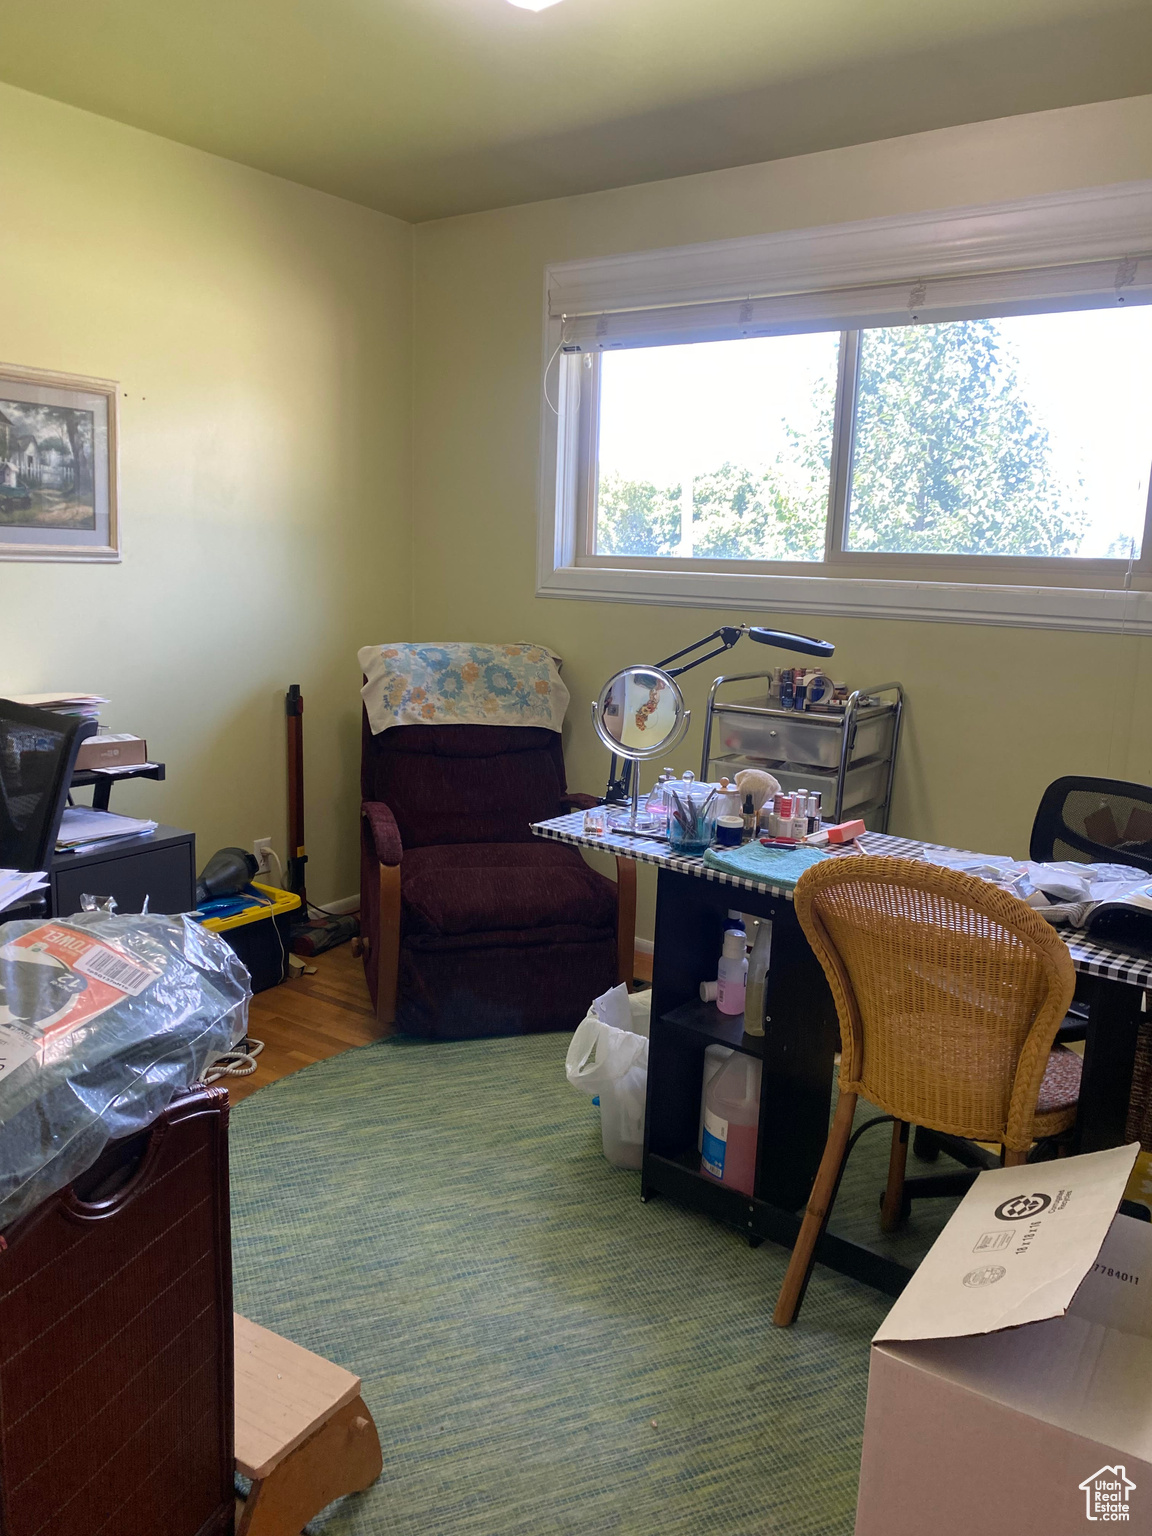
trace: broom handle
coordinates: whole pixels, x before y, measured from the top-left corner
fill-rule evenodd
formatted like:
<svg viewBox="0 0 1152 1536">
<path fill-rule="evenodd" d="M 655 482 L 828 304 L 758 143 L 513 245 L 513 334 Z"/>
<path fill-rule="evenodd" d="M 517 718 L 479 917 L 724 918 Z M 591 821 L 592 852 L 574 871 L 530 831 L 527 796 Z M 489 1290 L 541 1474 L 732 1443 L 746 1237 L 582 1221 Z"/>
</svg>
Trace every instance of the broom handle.
<svg viewBox="0 0 1152 1536">
<path fill-rule="evenodd" d="M 288 807 L 288 886 L 300 898 L 304 917 L 308 916 L 304 867 L 307 861 L 304 831 L 304 776 L 303 753 L 303 701 L 299 684 L 292 684 L 286 696 L 287 733 Z"/>
</svg>

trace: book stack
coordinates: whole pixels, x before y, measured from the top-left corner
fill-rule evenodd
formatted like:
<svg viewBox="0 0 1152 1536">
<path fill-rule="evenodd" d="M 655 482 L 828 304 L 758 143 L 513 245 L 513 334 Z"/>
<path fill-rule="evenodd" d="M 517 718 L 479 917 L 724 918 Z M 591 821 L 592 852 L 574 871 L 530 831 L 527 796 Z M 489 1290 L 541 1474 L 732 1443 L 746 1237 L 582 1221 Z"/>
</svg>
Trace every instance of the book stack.
<svg viewBox="0 0 1152 1536">
<path fill-rule="evenodd" d="M 65 808 L 56 842 L 57 852 L 82 852 L 114 839 L 142 835 L 155 831 L 157 824 L 154 820 L 127 817 L 82 806 Z"/>
<path fill-rule="evenodd" d="M 108 703 L 108 699 L 98 695 L 79 693 L 74 694 L 40 693 L 41 694 L 8 695 L 12 702 L 29 707 L 67 715 L 75 715 L 85 719 L 99 720 L 101 706 Z"/>
</svg>

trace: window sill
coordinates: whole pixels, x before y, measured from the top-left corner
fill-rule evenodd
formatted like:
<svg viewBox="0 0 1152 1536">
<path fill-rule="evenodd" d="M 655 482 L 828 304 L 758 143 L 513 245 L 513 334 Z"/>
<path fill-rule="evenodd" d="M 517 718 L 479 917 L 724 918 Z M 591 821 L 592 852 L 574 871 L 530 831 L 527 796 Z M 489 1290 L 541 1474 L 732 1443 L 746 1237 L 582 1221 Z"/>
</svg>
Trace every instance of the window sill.
<svg viewBox="0 0 1152 1536">
<path fill-rule="evenodd" d="M 1152 634 L 1152 592 L 1065 587 L 1019 586 L 833 576 L 774 575 L 754 572 L 564 566 L 540 572 L 536 590 L 539 597 L 661 605 L 768 610 L 773 612 L 1088 631 Z"/>
</svg>

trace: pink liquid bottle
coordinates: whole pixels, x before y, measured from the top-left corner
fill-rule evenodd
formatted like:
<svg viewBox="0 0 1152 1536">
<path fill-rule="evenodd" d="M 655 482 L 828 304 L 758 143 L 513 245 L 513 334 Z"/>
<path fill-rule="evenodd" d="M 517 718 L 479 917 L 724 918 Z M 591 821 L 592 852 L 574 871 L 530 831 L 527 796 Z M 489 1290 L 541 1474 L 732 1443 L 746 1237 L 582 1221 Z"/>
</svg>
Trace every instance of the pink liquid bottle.
<svg viewBox="0 0 1152 1536">
<path fill-rule="evenodd" d="M 723 1068 L 710 1080 L 705 1091 L 703 1141 L 700 1171 L 719 1182 L 750 1196 L 754 1193 L 761 1084 L 761 1060 L 736 1050 Z"/>
</svg>

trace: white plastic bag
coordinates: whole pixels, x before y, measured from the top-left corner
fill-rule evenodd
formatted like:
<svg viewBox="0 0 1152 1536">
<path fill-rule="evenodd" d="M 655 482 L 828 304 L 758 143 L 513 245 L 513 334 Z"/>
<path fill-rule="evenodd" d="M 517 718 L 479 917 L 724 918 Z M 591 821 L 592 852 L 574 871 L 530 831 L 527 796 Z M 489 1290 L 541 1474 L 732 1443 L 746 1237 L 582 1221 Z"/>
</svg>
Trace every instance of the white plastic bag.
<svg viewBox="0 0 1152 1536">
<path fill-rule="evenodd" d="M 574 1034 L 566 1057 L 566 1075 L 570 1085 L 600 1101 L 603 1150 L 607 1160 L 618 1167 L 640 1168 L 643 1146 L 651 992 L 629 995 L 622 984 L 596 1000 Z M 605 1016 L 622 1022 L 627 1018 L 629 1027 L 622 1028 L 605 1021 Z"/>
</svg>

